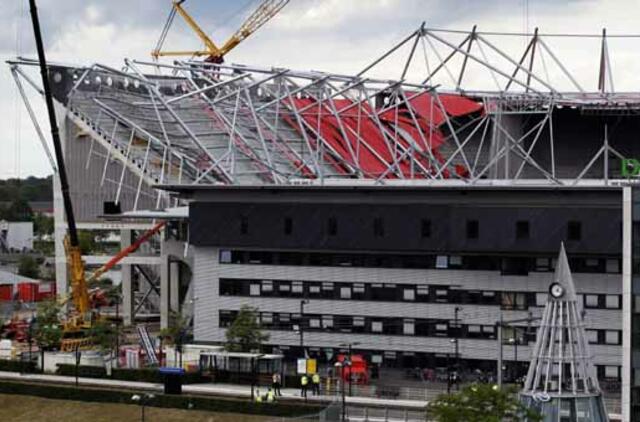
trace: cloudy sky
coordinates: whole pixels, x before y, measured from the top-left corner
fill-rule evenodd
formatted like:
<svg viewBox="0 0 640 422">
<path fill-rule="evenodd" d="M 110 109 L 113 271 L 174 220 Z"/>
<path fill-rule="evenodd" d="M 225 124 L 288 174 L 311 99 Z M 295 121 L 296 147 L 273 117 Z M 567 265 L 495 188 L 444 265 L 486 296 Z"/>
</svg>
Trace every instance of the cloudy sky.
<svg viewBox="0 0 640 422">
<path fill-rule="evenodd" d="M 430 27 L 468 30 L 477 23 L 479 30 L 521 32 L 538 27 L 545 33 L 599 33 L 604 26 L 610 34 L 638 33 L 637 24 L 640 19 L 640 0 L 324 0 L 292 0 L 281 13 L 228 56 L 227 62 L 349 73 L 355 73 L 415 29 L 425 20 Z M 171 0 L 38 0 L 48 60 L 82 65 L 98 62 L 120 66 L 124 57 L 146 59 L 156 42 L 170 8 Z M 4 29 L 0 36 L 0 115 L 3 123 L 0 127 L 0 178 L 49 175 L 50 168 L 25 110 L 5 61 L 18 55 L 35 56 L 27 0 L 0 0 L 0 24 Z M 257 0 L 188 0 L 185 6 L 216 41 L 223 42 L 237 27 L 256 4 Z M 568 38 L 557 40 L 558 48 L 555 52 L 588 89 L 595 89 L 599 46 L 598 39 Z M 636 64 L 639 39 L 612 39 L 609 45 L 617 90 L 637 90 L 635 80 L 640 66 Z M 183 49 L 198 48 L 198 42 L 177 19 L 165 47 Z M 502 41 L 506 49 L 522 50 L 527 40 L 514 37 Z M 397 79 L 399 72 L 392 64 L 378 68 L 376 75 Z M 31 95 L 40 115 L 44 117 L 41 100 Z"/>
</svg>

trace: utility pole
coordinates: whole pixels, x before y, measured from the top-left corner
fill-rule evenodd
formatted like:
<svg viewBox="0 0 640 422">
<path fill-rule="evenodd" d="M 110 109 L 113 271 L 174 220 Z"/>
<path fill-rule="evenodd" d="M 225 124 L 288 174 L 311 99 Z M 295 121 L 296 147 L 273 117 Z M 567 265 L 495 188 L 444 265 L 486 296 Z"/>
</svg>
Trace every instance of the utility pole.
<svg viewBox="0 0 640 422">
<path fill-rule="evenodd" d="M 306 299 L 304 299 L 300 301 L 300 318 L 299 325 L 300 345 L 301 351 L 304 357 L 304 305 L 308 304 L 310 300 Z"/>
<path fill-rule="evenodd" d="M 456 306 L 454 310 L 454 323 L 456 328 L 455 333 L 455 370 L 459 372 L 460 371 L 459 358 L 459 346 L 460 328 L 458 315 L 462 308 Z"/>
</svg>

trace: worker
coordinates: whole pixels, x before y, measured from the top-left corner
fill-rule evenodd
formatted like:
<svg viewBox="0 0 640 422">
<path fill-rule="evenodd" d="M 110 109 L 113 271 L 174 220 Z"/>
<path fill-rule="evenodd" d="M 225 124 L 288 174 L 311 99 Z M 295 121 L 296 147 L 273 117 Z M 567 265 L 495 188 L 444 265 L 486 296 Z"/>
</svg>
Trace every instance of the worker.
<svg viewBox="0 0 640 422">
<path fill-rule="evenodd" d="M 262 396 L 260 394 L 259 388 L 256 388 L 256 392 L 255 399 L 256 403 L 262 403 Z"/>
<path fill-rule="evenodd" d="M 266 400 L 268 403 L 272 403 L 275 402 L 275 393 L 273 389 L 269 388 L 269 389 L 266 396 Z"/>
<path fill-rule="evenodd" d="M 320 395 L 320 384 L 321 380 L 319 375 L 318 373 L 314 373 L 312 376 L 313 391 L 313 395 Z"/>
<path fill-rule="evenodd" d="M 301 378 L 301 397 L 307 398 L 307 389 L 309 380 L 307 374 L 303 374 Z"/>
<path fill-rule="evenodd" d="M 281 375 L 277 372 L 272 375 L 272 387 L 276 396 L 282 396 L 281 390 Z"/>
</svg>

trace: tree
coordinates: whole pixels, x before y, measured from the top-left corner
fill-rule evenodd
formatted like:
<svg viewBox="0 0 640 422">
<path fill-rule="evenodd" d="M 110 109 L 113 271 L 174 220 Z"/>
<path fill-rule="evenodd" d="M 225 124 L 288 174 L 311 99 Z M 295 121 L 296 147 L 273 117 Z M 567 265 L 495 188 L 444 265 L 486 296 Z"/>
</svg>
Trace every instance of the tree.
<svg viewBox="0 0 640 422">
<path fill-rule="evenodd" d="M 516 388 L 506 388 L 500 389 L 497 385 L 485 384 L 475 384 L 465 388 L 456 394 L 443 394 L 429 404 L 428 409 L 429 416 L 434 420 L 440 422 L 456 422 L 460 421 L 471 422 L 491 422 L 514 421 L 524 421 L 533 422 L 542 420 L 541 415 L 533 410 L 526 407 L 518 400 Z"/>
<path fill-rule="evenodd" d="M 249 352 L 259 350 L 263 342 L 269 340 L 269 335 L 262 332 L 261 328 L 258 322 L 258 309 L 247 305 L 243 305 L 237 315 L 233 322 L 226 332 L 226 339 L 225 350 L 235 352 Z"/>
<path fill-rule="evenodd" d="M 33 217 L 33 212 L 28 202 L 21 197 L 16 197 L 11 203 L 8 207 L 3 210 L 3 214 L 2 219 L 10 221 L 32 221 Z"/>
<path fill-rule="evenodd" d="M 38 263 L 34 257 L 26 255 L 24 255 L 19 258 L 18 269 L 18 274 L 22 276 L 36 279 L 40 277 L 40 271 Z"/>
<path fill-rule="evenodd" d="M 96 248 L 96 243 L 94 234 L 90 231 L 78 231 L 78 238 L 79 246 L 83 254 L 87 255 L 92 253 Z"/>
<path fill-rule="evenodd" d="M 40 302 L 37 307 L 36 320 L 34 326 L 34 338 L 37 344 L 40 349 L 42 370 L 44 371 L 44 352 L 48 350 L 53 350 L 59 347 L 62 337 L 62 330 L 60 324 L 61 307 L 56 300 L 51 299 Z"/>
<path fill-rule="evenodd" d="M 182 360 L 182 345 L 191 340 L 190 329 L 190 319 L 177 312 L 170 312 L 168 327 L 161 330 L 160 335 L 161 337 L 174 345 L 174 352 L 176 355 L 180 352 L 180 367 Z"/>
<path fill-rule="evenodd" d="M 50 217 L 43 214 L 35 214 L 33 217 L 34 226 L 34 230 L 35 234 L 42 236 L 43 235 L 49 235 L 53 233 L 54 229 L 54 221 L 53 217 Z"/>
<path fill-rule="evenodd" d="M 110 321 L 103 319 L 98 319 L 92 323 L 91 328 L 87 331 L 87 336 L 91 338 L 93 343 L 99 350 L 103 354 L 110 352 L 115 348 L 117 332 L 115 326 Z"/>
</svg>

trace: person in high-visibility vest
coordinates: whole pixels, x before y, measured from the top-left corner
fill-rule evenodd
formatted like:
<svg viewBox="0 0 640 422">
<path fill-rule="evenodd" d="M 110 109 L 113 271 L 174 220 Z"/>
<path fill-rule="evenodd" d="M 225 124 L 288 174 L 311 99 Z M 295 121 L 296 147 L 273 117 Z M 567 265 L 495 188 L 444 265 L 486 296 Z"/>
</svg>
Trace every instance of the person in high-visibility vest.
<svg viewBox="0 0 640 422">
<path fill-rule="evenodd" d="M 307 398 L 307 390 L 309 379 L 306 373 L 301 377 L 301 397 Z"/>
<path fill-rule="evenodd" d="M 256 403 L 261 403 L 262 401 L 262 397 L 258 388 L 257 387 L 255 394 L 255 399 Z"/>
<path fill-rule="evenodd" d="M 275 401 L 275 394 L 273 390 L 273 389 L 270 388 L 267 393 L 267 399 L 266 397 L 267 402 L 272 403 Z"/>
<path fill-rule="evenodd" d="M 313 392 L 314 395 L 320 395 L 320 385 L 321 379 L 318 373 L 314 373 L 312 376 Z"/>
</svg>

